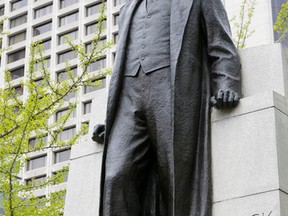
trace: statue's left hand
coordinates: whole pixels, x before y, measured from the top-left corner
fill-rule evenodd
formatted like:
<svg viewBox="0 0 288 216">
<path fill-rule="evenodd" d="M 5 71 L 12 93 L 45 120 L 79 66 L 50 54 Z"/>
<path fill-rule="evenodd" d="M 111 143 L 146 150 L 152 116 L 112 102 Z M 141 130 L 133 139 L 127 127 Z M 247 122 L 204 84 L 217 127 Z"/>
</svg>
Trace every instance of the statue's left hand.
<svg viewBox="0 0 288 216">
<path fill-rule="evenodd" d="M 210 100 L 210 104 L 218 109 L 226 108 L 230 108 L 234 107 L 239 103 L 240 97 L 238 94 L 233 91 L 229 90 L 219 90 L 216 95 L 212 96 Z"/>
<path fill-rule="evenodd" d="M 94 127 L 93 137 L 92 135 L 92 140 L 99 143 L 99 144 L 103 144 L 104 143 L 105 129 L 106 128 L 104 124 L 99 124 Z"/>
</svg>

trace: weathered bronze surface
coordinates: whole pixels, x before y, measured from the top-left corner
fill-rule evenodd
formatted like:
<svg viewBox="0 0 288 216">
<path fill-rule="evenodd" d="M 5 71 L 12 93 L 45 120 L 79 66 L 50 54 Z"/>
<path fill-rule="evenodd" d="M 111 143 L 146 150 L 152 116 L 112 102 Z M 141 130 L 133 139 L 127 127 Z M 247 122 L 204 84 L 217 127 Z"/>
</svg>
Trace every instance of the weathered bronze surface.
<svg viewBox="0 0 288 216">
<path fill-rule="evenodd" d="M 97 126 L 93 137 L 100 142 L 104 137 L 103 133 L 105 129 L 105 143 L 103 156 L 100 211 L 100 216 L 153 216 L 212 216 L 210 136 L 210 111 L 211 105 L 220 108 L 227 108 L 234 107 L 240 99 L 240 64 L 239 57 L 231 38 L 230 29 L 226 13 L 221 0 L 130 0 L 121 8 L 119 22 L 119 39 L 114 69 L 110 85 L 107 110 L 106 128 L 102 126 Z"/>
</svg>

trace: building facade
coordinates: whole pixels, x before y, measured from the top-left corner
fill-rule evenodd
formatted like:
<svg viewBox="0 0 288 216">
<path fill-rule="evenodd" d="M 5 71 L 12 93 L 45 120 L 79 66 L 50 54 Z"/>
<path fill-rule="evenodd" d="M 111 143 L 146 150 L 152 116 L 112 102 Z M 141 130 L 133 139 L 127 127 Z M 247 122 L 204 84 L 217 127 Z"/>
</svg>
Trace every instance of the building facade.
<svg viewBox="0 0 288 216">
<path fill-rule="evenodd" d="M 98 10 L 102 4 L 102 0 L 0 0 L 0 16 L 6 16 L 9 18 L 4 22 L 3 29 L 10 34 L 3 36 L 2 47 L 10 47 L 10 49 L 4 52 L 1 57 L 1 62 L 0 71 L 4 71 L 5 68 L 9 68 L 13 79 L 13 86 L 17 92 L 25 98 L 27 94 L 26 90 L 20 84 L 22 80 L 25 80 L 25 72 L 28 67 L 28 63 L 26 59 L 29 55 L 29 46 L 32 41 L 42 40 L 44 46 L 46 58 L 50 69 L 51 77 L 56 81 L 62 75 L 65 68 L 65 62 L 68 58 L 72 69 L 77 73 L 77 66 L 78 62 L 77 57 L 64 42 L 64 36 L 68 35 L 77 42 L 82 41 L 87 44 L 93 39 L 97 17 L 99 16 Z M 49 176 L 60 170 L 69 163 L 71 149 L 56 150 L 50 149 L 42 152 L 34 152 L 29 155 L 31 159 L 21 173 L 21 181 L 25 182 L 29 182 L 32 178 L 36 180 L 43 180 Z M 286 2 L 286 0 L 257 0 L 255 15 L 252 25 L 255 32 L 247 42 L 247 46 L 254 46 L 274 43 L 273 42 L 279 36 L 273 32 L 272 24 L 275 20 L 281 4 Z M 71 95 L 71 101 L 77 98 L 78 104 L 75 112 L 67 124 L 61 136 L 66 139 L 72 136 L 76 130 L 84 123 L 89 123 L 91 116 L 91 105 L 92 101 L 96 96 L 99 88 L 95 89 L 87 87 L 83 87 L 78 95 Z M 127 0 L 107 0 L 107 14 L 106 27 L 103 39 L 117 43 L 118 33 L 118 24 L 119 10 Z M 92 73 L 96 73 L 99 66 L 105 68 L 112 68 L 116 50 L 116 45 L 105 56 L 90 69 Z M 230 18 L 238 14 L 242 0 L 223 0 L 228 12 Z M 66 182 L 56 186 L 52 186 L 36 191 L 35 194 L 40 197 L 46 196 L 52 191 L 65 188 Z M 49 118 L 51 123 L 61 116 L 66 111 L 64 106 L 56 115 Z M 0 86 L 4 88 L 5 82 L 4 77 L 4 73 L 0 72 Z M 103 80 L 101 88 L 106 88 L 109 82 L 109 78 Z M 31 145 L 36 141 L 31 137 Z M 37 80 L 41 81 L 41 77 L 37 77 Z M 49 141 L 49 135 L 46 140 Z"/>
<path fill-rule="evenodd" d="M 76 41 L 76 43 L 81 41 L 88 45 L 93 38 L 97 23 L 96 21 L 99 15 L 98 11 L 102 5 L 102 0 L 87 0 L 83 1 L 77 0 L 0 0 L 0 17 L 6 16 L 9 18 L 4 22 L 3 29 L 10 34 L 3 36 L 2 43 L 2 47 L 9 47 L 9 51 L 5 52 L 1 57 L 1 64 L 0 71 L 8 68 L 11 73 L 13 86 L 15 90 L 24 100 L 27 95 L 27 91 L 21 85 L 21 81 L 26 81 L 25 72 L 28 67 L 29 46 L 32 41 L 42 40 L 45 51 L 45 57 L 48 63 L 52 79 L 56 81 L 61 76 L 63 79 L 65 68 L 65 61 L 68 59 L 72 69 L 77 73 L 77 66 L 78 62 L 77 57 L 65 42 L 65 34 Z M 28 183 L 32 180 L 44 180 L 70 163 L 69 162 L 71 149 L 56 150 L 50 149 L 45 151 L 29 153 L 30 159 L 25 167 L 20 174 L 21 181 Z M 71 99 L 79 102 L 75 111 L 60 136 L 63 140 L 71 138 L 77 129 L 84 123 L 89 123 L 90 119 L 91 105 L 92 98 L 95 98 L 95 92 L 106 87 L 106 78 L 96 89 L 88 86 L 81 89 L 78 95 L 70 95 Z M 117 40 L 119 8 L 124 2 L 123 0 L 110 0 L 107 4 L 107 18 L 105 31 L 102 40 L 111 41 Z M 115 46 L 100 60 L 89 67 L 89 73 L 96 73 L 99 67 L 104 68 L 111 68 L 115 54 Z M 39 197 L 47 196 L 50 192 L 65 188 L 67 177 L 64 183 L 35 191 L 35 194 Z M 57 114 L 48 120 L 52 123 L 59 118 L 65 113 L 67 107 L 63 107 Z M 0 87 L 5 87 L 4 73 L 0 72 L 0 77 Z M 31 146 L 37 141 L 32 137 L 30 141 Z M 2 213 L 1 200 L 1 193 L 0 196 L 0 214 Z M 45 139 L 48 142 L 50 138 L 48 135 Z M 41 81 L 40 75 L 37 80 Z"/>
</svg>

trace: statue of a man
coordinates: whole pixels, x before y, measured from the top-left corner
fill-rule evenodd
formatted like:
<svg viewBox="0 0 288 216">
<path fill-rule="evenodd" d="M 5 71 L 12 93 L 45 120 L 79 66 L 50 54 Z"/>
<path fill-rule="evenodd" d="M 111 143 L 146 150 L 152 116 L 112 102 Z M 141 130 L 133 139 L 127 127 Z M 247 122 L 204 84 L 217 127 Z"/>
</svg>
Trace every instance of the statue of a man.
<svg viewBox="0 0 288 216">
<path fill-rule="evenodd" d="M 100 216 L 212 216 L 210 149 L 210 105 L 220 108 L 234 107 L 240 99 L 240 64 L 238 55 L 231 38 L 229 25 L 226 13 L 221 0 L 130 0 L 120 9 L 119 28 L 119 39 L 115 64 L 109 90 L 102 172 Z M 97 127 L 95 136 L 103 137 L 104 126 Z"/>
</svg>

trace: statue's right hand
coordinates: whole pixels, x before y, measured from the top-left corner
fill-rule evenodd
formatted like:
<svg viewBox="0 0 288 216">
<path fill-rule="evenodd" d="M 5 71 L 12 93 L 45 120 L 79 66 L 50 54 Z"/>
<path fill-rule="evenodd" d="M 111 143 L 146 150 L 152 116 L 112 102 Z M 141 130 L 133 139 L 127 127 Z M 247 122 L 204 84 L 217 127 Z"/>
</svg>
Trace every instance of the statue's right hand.
<svg viewBox="0 0 288 216">
<path fill-rule="evenodd" d="M 104 143 L 105 131 L 105 125 L 103 124 L 98 124 L 94 126 L 94 130 L 92 138 L 92 140 L 100 144 L 103 144 Z"/>
</svg>

